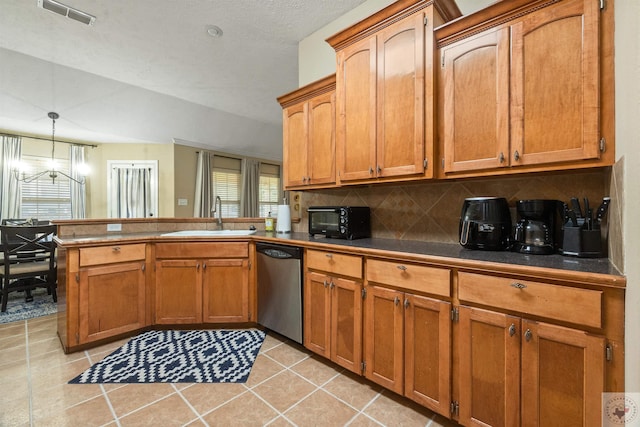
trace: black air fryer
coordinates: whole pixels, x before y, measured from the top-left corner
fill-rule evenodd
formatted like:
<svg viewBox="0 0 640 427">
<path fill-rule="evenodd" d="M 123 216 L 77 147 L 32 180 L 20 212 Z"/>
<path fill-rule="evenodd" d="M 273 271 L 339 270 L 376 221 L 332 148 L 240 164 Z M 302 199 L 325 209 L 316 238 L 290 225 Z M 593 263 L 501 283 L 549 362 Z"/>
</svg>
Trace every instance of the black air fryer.
<svg viewBox="0 0 640 427">
<path fill-rule="evenodd" d="M 505 198 L 491 197 L 466 198 L 462 207 L 459 228 L 459 241 L 462 246 L 469 249 L 490 250 L 497 251 L 509 249 L 511 244 L 511 237 L 512 223 L 508 204 Z"/>
</svg>

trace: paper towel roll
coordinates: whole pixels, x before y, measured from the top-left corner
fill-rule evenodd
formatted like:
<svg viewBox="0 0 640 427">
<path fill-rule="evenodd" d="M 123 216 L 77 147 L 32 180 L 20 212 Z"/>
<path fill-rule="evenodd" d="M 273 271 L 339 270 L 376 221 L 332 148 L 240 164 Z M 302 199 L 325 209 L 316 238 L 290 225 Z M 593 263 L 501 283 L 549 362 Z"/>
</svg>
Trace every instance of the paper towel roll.
<svg viewBox="0 0 640 427">
<path fill-rule="evenodd" d="M 276 230 L 277 233 L 291 233 L 291 216 L 290 209 L 289 205 L 278 205 L 277 215 Z"/>
</svg>

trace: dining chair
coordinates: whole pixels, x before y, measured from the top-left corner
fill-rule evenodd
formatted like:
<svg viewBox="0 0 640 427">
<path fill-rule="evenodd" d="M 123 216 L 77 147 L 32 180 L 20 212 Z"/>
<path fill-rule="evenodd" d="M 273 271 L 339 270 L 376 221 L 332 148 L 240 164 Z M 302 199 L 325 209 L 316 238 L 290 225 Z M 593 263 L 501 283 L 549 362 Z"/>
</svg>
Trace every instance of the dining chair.
<svg viewBox="0 0 640 427">
<path fill-rule="evenodd" d="M 22 225 L 18 226 L 8 225 L 0 225 L 0 231 L 4 261 L 3 268 L 0 268 L 0 275 L 2 291 L 0 295 L 1 301 L 0 311 L 5 312 L 9 293 L 14 291 L 23 290 L 29 292 L 33 289 L 39 287 L 46 288 L 53 298 L 53 302 L 57 301 L 56 287 L 57 283 L 57 268 L 55 258 L 55 250 L 56 246 L 53 240 L 57 227 L 53 225 L 38 225 L 34 226 Z"/>
</svg>

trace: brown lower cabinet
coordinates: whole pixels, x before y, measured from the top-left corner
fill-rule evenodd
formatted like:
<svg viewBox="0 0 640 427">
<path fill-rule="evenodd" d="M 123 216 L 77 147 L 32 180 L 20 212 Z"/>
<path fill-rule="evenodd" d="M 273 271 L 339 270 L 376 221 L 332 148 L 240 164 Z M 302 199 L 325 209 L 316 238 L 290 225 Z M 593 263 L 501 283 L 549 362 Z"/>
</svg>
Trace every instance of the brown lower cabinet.
<svg viewBox="0 0 640 427">
<path fill-rule="evenodd" d="M 451 322 L 450 318 L 451 304 L 447 302 L 377 286 L 367 286 L 364 313 L 364 345 L 365 377 L 432 410 L 448 417 L 450 404 L 450 352 Z"/>
<path fill-rule="evenodd" d="M 459 310 L 458 350 L 459 400 L 453 403 L 459 415 L 458 421 L 465 426 L 595 426 L 601 423 L 601 395 L 604 389 L 605 349 L 605 337 L 591 335 L 583 331 L 530 320 L 493 311 L 461 306 Z"/>
<path fill-rule="evenodd" d="M 250 320 L 251 314 L 249 308 L 249 256 L 248 243 L 192 243 L 191 244 L 163 243 L 156 245 L 155 281 L 155 324 L 187 324 L 229 322 L 246 322 Z"/>
<path fill-rule="evenodd" d="M 145 296 L 146 288 L 145 283 L 144 260 L 140 261 L 130 262 L 97 267 L 83 268 L 79 273 L 79 344 L 87 343 L 131 331 L 139 329 L 145 326 Z"/>
<path fill-rule="evenodd" d="M 77 252 L 79 270 L 75 275 L 74 291 L 68 292 L 73 296 L 76 292 L 79 303 L 77 313 L 78 326 L 75 344 L 83 344 L 146 327 L 145 320 L 146 287 L 145 276 L 145 244 L 131 244 L 129 245 L 115 245 L 86 248 L 80 248 Z M 73 344 L 73 337 L 70 337 Z"/>
<path fill-rule="evenodd" d="M 362 283 L 354 280 L 329 276 L 318 272 L 308 272 L 305 278 L 304 299 L 305 303 L 304 340 L 305 347 L 333 361 L 343 367 L 357 373 L 361 373 L 362 349 Z"/>
</svg>

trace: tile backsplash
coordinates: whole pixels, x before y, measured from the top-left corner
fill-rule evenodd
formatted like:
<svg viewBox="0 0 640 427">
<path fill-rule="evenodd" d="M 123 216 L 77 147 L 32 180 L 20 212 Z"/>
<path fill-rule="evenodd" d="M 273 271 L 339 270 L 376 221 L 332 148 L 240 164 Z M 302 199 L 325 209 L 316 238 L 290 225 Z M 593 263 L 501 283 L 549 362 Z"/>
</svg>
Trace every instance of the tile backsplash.
<svg viewBox="0 0 640 427">
<path fill-rule="evenodd" d="M 458 230 L 461 206 L 465 198 L 486 196 L 505 197 L 512 209 L 512 218 L 516 219 L 515 204 L 518 199 L 557 199 L 568 203 L 571 197 L 587 198 L 597 207 L 604 196 L 617 197 L 620 192 L 612 193 L 612 182 L 617 182 L 612 176 L 623 176 L 616 170 L 622 168 L 615 165 L 613 174 L 611 168 L 550 174 L 520 175 L 467 180 L 409 183 L 384 185 L 380 184 L 322 190 L 310 190 L 299 193 L 301 221 L 293 227 L 295 231 L 306 232 L 308 228 L 307 206 L 344 205 L 370 206 L 372 214 L 372 237 L 450 243 L 458 243 Z M 608 218 L 618 221 L 615 212 L 609 212 Z M 619 225 L 613 225 L 608 228 L 618 234 Z M 612 211 L 616 211 L 616 203 L 612 202 Z M 610 250 L 614 255 L 618 250 Z"/>
</svg>

